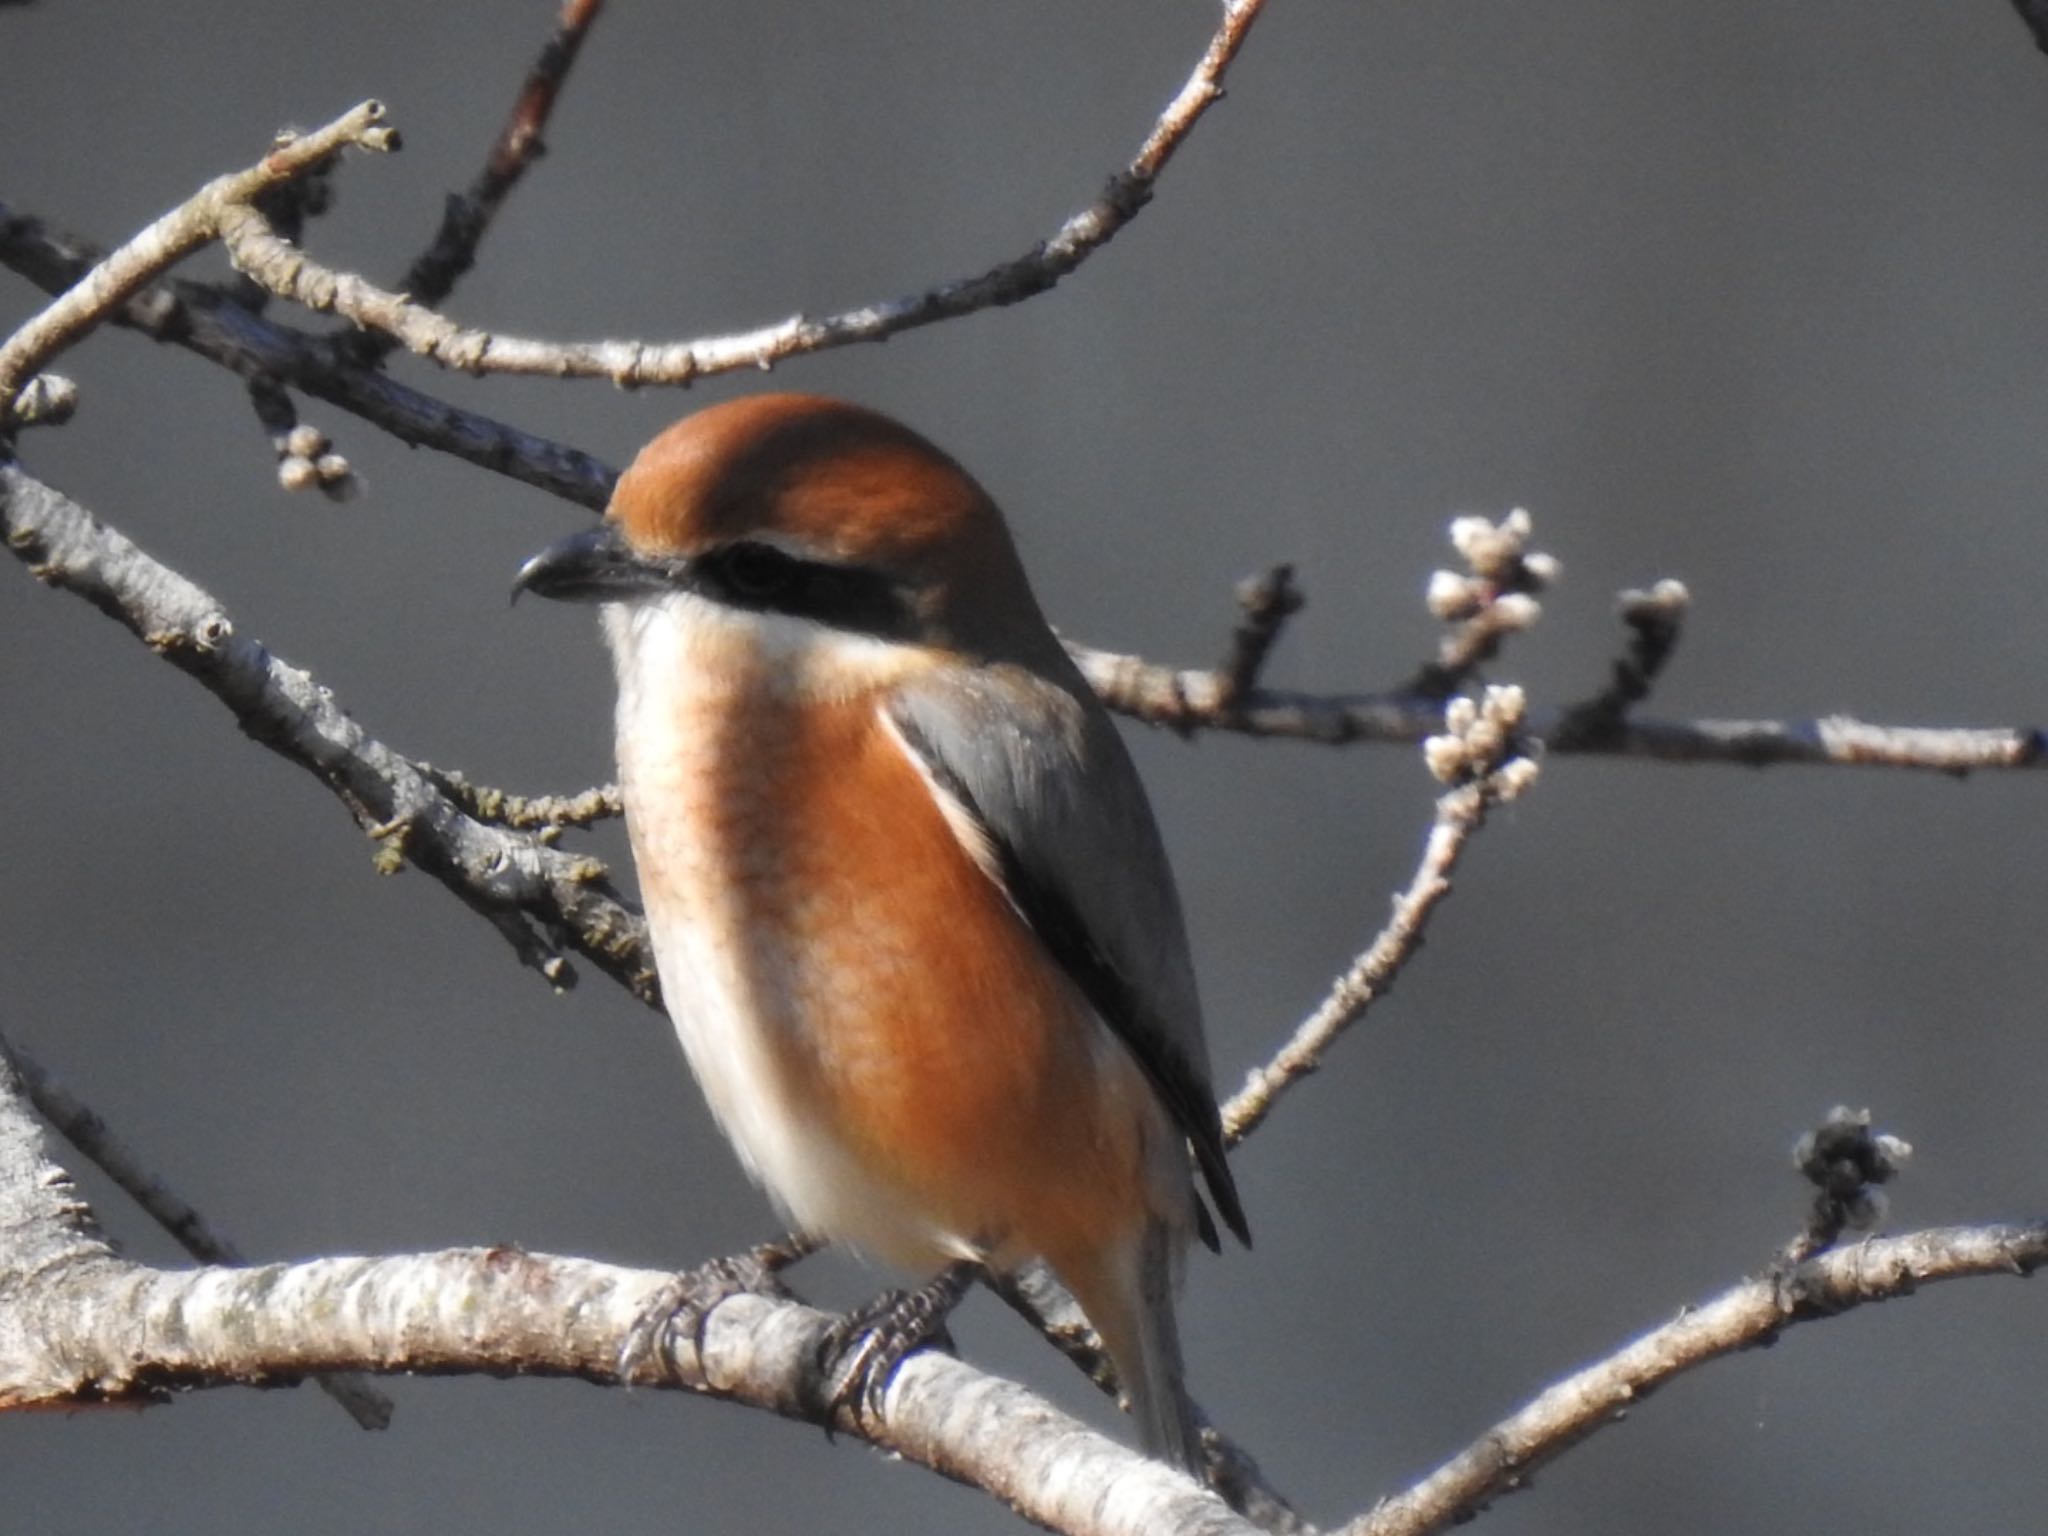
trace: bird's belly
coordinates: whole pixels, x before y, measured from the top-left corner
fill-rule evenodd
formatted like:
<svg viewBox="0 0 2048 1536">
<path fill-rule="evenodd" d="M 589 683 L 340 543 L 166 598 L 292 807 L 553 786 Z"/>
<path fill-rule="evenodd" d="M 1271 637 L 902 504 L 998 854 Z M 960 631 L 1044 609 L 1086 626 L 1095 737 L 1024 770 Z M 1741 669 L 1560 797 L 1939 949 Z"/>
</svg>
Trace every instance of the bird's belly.
<svg viewBox="0 0 2048 1536">
<path fill-rule="evenodd" d="M 811 1042 L 821 1025 L 799 995 L 764 980 L 763 961 L 775 962 L 759 943 L 731 944 L 721 940 L 715 925 L 656 919 L 663 989 L 680 1043 L 709 1106 L 748 1170 L 797 1228 L 813 1234 L 852 1241 L 893 1262 L 916 1268 L 971 1251 L 963 1235 L 948 1230 L 876 1172 L 849 1142 Z"/>
<path fill-rule="evenodd" d="M 626 772 L 629 815 L 665 996 L 684 1049 L 714 1113 L 752 1172 L 798 1225 L 912 1267 L 974 1253 L 1006 1258 L 1091 1246 L 1146 1219 L 1147 1150 L 1171 1133 L 1144 1077 L 955 836 L 899 747 L 867 723 L 873 706 L 739 741 L 698 733 L 695 752 Z M 836 726 L 822 743 L 805 735 Z"/>
</svg>

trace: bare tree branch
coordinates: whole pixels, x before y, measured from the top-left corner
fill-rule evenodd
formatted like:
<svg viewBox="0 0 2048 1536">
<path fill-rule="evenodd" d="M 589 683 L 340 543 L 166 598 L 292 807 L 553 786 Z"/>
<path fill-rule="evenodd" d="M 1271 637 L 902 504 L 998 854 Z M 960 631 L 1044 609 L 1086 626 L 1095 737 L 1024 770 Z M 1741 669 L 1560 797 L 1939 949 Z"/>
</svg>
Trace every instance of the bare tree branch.
<svg viewBox="0 0 2048 1536">
<path fill-rule="evenodd" d="M 146 285 L 107 318 L 161 342 L 176 344 L 247 379 L 283 383 L 350 412 L 410 446 L 434 449 L 596 510 L 607 502 L 617 472 L 587 453 L 460 408 L 391 379 L 382 372 L 337 361 L 325 339 L 277 323 L 246 308 L 211 285 L 175 282 Z M 0 262 L 46 291 L 59 294 L 74 283 L 101 257 L 96 249 L 0 202 Z"/>
<path fill-rule="evenodd" d="M 240 209 L 252 210 L 259 194 L 320 167 L 349 145 L 381 152 L 398 146 L 394 131 L 381 125 L 382 105 L 369 100 L 324 127 L 303 135 L 284 136 L 264 159 L 248 169 L 214 179 L 185 202 L 150 224 L 82 277 L 73 287 L 16 331 L 0 349 L 0 429 L 11 419 L 16 398 L 39 370 L 173 264 L 218 237 Z"/>
<path fill-rule="evenodd" d="M 1961 776 L 1977 770 L 2044 768 L 2044 734 L 2036 727 L 1950 728 L 1881 725 L 1839 715 L 1810 719 L 1633 719 L 1599 739 L 1575 739 L 1563 730 L 1564 712 L 1535 710 L 1523 730 L 1550 754 L 1613 757 L 1676 763 L 1717 763 L 1756 767 L 1790 764 L 1914 768 Z M 1442 727 L 1442 702 L 1408 693 L 1319 693 L 1258 687 L 1228 704 L 1217 673 L 1209 669 L 1180 669 L 1072 642 L 1067 648 L 1108 707 L 1133 719 L 1188 735 L 1203 729 L 1332 745 L 1418 743 Z"/>
<path fill-rule="evenodd" d="M 0 348 L 0 428 L 56 418 L 68 401 L 44 365 L 108 317 L 175 339 L 248 377 L 286 458 L 322 484 L 343 484 L 348 466 L 296 423 L 283 383 L 336 401 L 396 433 L 597 506 L 614 478 L 601 462 L 392 384 L 373 367 L 393 337 L 447 367 L 670 384 L 901 331 L 1049 290 L 1135 217 L 1171 155 L 1213 100 L 1264 0 L 1231 0 L 1201 62 L 1126 169 L 1045 244 L 988 272 L 889 303 L 697 342 L 553 344 L 463 330 L 428 308 L 452 290 L 492 215 L 537 150 L 539 128 L 600 0 L 565 0 L 559 34 L 529 80 L 491 160 L 396 294 L 311 262 L 256 194 L 330 160 L 346 142 L 385 148 L 372 104 L 208 188 L 104 259 Z M 620 1383 L 620 1345 L 674 1278 L 503 1249 L 172 1273 L 124 1263 L 101 1240 L 20 1108 L 19 1080 L 112 1171 L 125 1156 L 30 1067 L 14 1073 L 0 1047 L 0 1407 L 154 1395 L 171 1386 L 278 1383 L 331 1367 L 550 1374 Z M 1445 703 L 1531 614 L 1523 603 L 1549 576 L 1518 543 L 1494 568 L 1474 557 L 1479 590 L 1434 663 L 1387 697 L 1291 694 L 1259 685 L 1267 654 L 1297 599 L 1282 569 L 1251 593 L 1225 665 L 1195 673 L 1076 647 L 1076 655 L 1111 706 L 1155 723 L 1335 742 L 1432 740 L 1431 761 L 1460 782 L 1441 798 L 1422 859 L 1390 922 L 1282 1050 L 1225 1108 L 1231 1141 L 1249 1135 L 1411 958 L 1472 831 L 1534 772 L 1520 737 L 1558 751 L 1698 762 L 1880 764 L 1950 771 L 2040 764 L 2039 730 L 1950 731 L 1874 726 L 1840 717 L 1804 722 L 1631 721 L 1674 646 L 1683 595 L 1636 594 L 1625 610 L 1636 641 L 1599 696 L 1546 718 L 1499 717 Z M 639 918 L 610 891 L 603 865 L 553 847 L 558 829 L 617 812 L 612 791 L 521 800 L 403 758 L 352 723 L 314 679 L 240 637 L 216 601 L 9 461 L 0 460 L 0 534 L 38 577 L 83 595 L 225 701 L 249 735 L 321 777 L 379 845 L 380 865 L 422 867 L 499 928 L 529 965 L 565 985 L 564 947 L 581 952 L 647 1002 L 656 988 Z M 2030 1271 L 2048 1257 L 2048 1227 L 1989 1227 L 1927 1232 L 1813 1257 L 1839 1227 L 1814 1226 L 1779 1274 L 1746 1283 L 1552 1388 L 1429 1479 L 1346 1528 L 1365 1536 L 1437 1530 L 1470 1514 L 1672 1375 L 1804 1321 L 1963 1274 Z M 880 1422 L 841 1416 L 836 1427 L 996 1494 L 1029 1518 L 1072 1532 L 1248 1529 L 1180 1480 L 1062 1418 L 1023 1390 L 928 1353 L 896 1373 Z M 640 1384 L 682 1387 L 825 1423 L 809 1381 L 831 1320 L 788 1301 L 741 1295 L 715 1307 L 701 1335 L 631 1375 Z M 152 282 L 171 263 L 216 235 L 270 290 L 376 329 L 324 339 L 269 322 L 213 288 Z M 0 206 L 0 259 L 50 268 L 50 237 Z M 168 1195 L 171 1222 L 196 1233 L 197 1214 Z M 1256 1494 L 1268 1492 L 1246 1457 L 1238 1471 Z M 1306 1529 L 1277 1501 L 1275 1524 Z M 2039 7 L 2015 0 L 2039 36 Z"/>
<path fill-rule="evenodd" d="M 436 236 L 410 266 L 400 288 L 416 302 L 430 305 L 443 301 L 474 264 L 477 248 L 502 205 L 533 162 L 544 152 L 542 135 L 558 94 L 602 5 L 602 0 L 564 0 L 556 28 L 528 74 L 479 174 L 465 193 L 449 195 Z M 322 431 L 299 422 L 296 405 L 280 379 L 262 374 L 249 381 L 250 396 L 279 456 L 279 482 L 288 491 L 316 489 L 331 499 L 346 499 L 359 485 L 348 462 Z M 397 343 L 384 333 L 355 330 L 327 339 L 337 362 L 372 369 Z M 279 224 L 278 232 L 295 243 L 301 239 L 298 227 Z M 265 300 L 269 292 L 245 280 L 246 285 Z"/>
<path fill-rule="evenodd" d="M 93 1217 L 65 1170 L 53 1161 L 10 1054 L 0 1048 L 0 1363 L 38 1360 L 48 1347 L 31 1319 L 26 1296 L 39 1275 L 82 1270 L 89 1274 L 112 1257 Z M 0 1387 L 0 1406 L 6 1402 L 6 1390 Z"/>
<path fill-rule="evenodd" d="M 431 875 L 505 934 L 523 959 L 556 986 L 570 985 L 574 976 L 559 947 L 574 949 L 651 1006 L 659 1000 L 641 918 L 613 892 L 601 862 L 550 847 L 539 837 L 485 824 L 464 812 L 419 766 L 372 737 L 314 679 L 238 633 L 218 601 L 12 462 L 0 461 L 0 530 L 10 550 L 43 581 L 74 591 L 120 622 L 227 704 L 246 734 L 319 777 L 379 844 L 379 866 L 393 870 L 408 862 Z"/>
<path fill-rule="evenodd" d="M 1770 1343 L 1789 1325 L 1829 1318 L 1864 1304 L 1907 1296 L 1928 1282 L 1987 1275 L 2028 1275 L 2048 1260 L 2048 1222 L 1934 1229 L 1862 1242 L 1808 1259 L 1785 1277 L 1774 1274 L 1742 1282 L 1547 1389 L 1423 1481 L 1343 1528 L 1342 1536 L 1423 1536 L 1468 1519 L 1494 1497 L 1520 1488 L 1535 1469 L 1602 1427 L 1618 1421 L 1652 1390 L 1686 1370 L 1744 1348 Z"/>
<path fill-rule="evenodd" d="M 233 1244 L 192 1206 L 145 1167 L 140 1158 L 106 1124 L 102 1118 L 18 1046 L 0 1038 L 0 1056 L 11 1059 L 30 1104 L 80 1152 L 122 1189 L 188 1253 L 207 1263 L 240 1264 L 244 1260 Z M 390 1399 L 353 1373 L 326 1373 L 313 1378 L 315 1384 L 337 1402 L 362 1428 L 376 1430 L 388 1427 L 394 1409 Z"/>
<path fill-rule="evenodd" d="M 623 1348 L 677 1277 L 499 1247 L 380 1258 L 328 1258 L 293 1264 L 167 1271 L 122 1261 L 99 1235 L 63 1170 L 50 1159 L 13 1062 L 0 1050 L 0 1410 L 153 1398 L 170 1389 L 220 1385 L 277 1386 L 325 1371 L 563 1375 L 600 1383 L 685 1388 L 831 1427 L 994 1494 L 1031 1521 L 1078 1536 L 1130 1536 L 1160 1530 L 1251 1536 L 1255 1529 L 1185 1477 L 1089 1430 L 1020 1387 L 928 1350 L 904 1362 L 886 1391 L 879 1421 L 846 1406 L 828 1414 L 817 1386 L 819 1353 L 836 1319 L 796 1303 L 741 1293 L 716 1304 L 698 1334 L 670 1328 L 658 1355 L 639 1355 L 630 1377 L 619 1373 Z"/>
<path fill-rule="evenodd" d="M 1619 613 L 1631 636 L 1627 652 L 1612 664 L 1609 682 L 1594 696 L 1565 710 L 1557 723 L 1550 745 L 1559 750 L 1569 750 L 1575 745 L 1611 738 L 1620 728 L 1631 710 L 1647 698 L 1674 654 L 1691 597 L 1683 584 L 1666 578 L 1647 591 L 1622 591 L 1617 601 Z"/>
<path fill-rule="evenodd" d="M 276 235 L 258 210 L 243 203 L 220 232 L 240 270 L 274 291 L 316 311 L 331 311 L 390 336 L 416 354 L 457 371 L 603 379 L 623 387 L 689 384 L 700 378 L 748 368 L 765 369 L 791 357 L 856 343 L 878 341 L 915 328 L 1030 298 L 1051 288 L 1115 236 L 1150 201 L 1156 180 L 1204 113 L 1223 95 L 1222 82 L 1266 0 L 1225 0 L 1218 27 L 1188 80 L 1159 116 L 1127 166 L 1111 177 L 1102 194 L 1034 248 L 977 276 L 942 284 L 921 293 L 813 319 L 802 316 L 732 335 L 669 343 L 617 342 L 555 343 L 464 328 L 414 300 L 321 265 Z"/>
<path fill-rule="evenodd" d="M 464 774 L 422 762 L 417 765 L 476 820 L 511 828 L 556 831 L 568 826 L 585 826 L 624 815 L 623 798 L 617 784 L 599 785 L 570 796 L 522 796 L 491 787 L 473 784 Z"/>
<path fill-rule="evenodd" d="M 274 1385 L 325 1369 L 555 1375 L 616 1383 L 621 1346 L 675 1277 L 501 1248 L 172 1273 L 124 1263 L 110 1252 L 43 1145 L 10 1062 L 0 1056 L 0 1408 L 111 1400 L 187 1385 Z M 1347 1536 L 1424 1536 L 1462 1520 L 1685 1369 L 1775 1338 L 1784 1327 L 1909 1294 L 1932 1280 L 2028 1273 L 2048 1261 L 2048 1223 L 1937 1229 L 1856 1244 L 1808 1259 L 1790 1273 L 1745 1281 L 1550 1388 L 1429 1477 L 1345 1527 Z M 984 1376 L 950 1357 L 926 1351 L 907 1360 L 890 1385 L 879 1422 L 843 1409 L 833 1427 L 994 1493 L 1026 1517 L 1057 1530 L 1089 1533 L 1158 1530 L 1243 1533 L 1253 1530 L 1180 1476 L 1074 1424 L 1015 1384 Z M 821 1423 L 812 1377 L 834 1319 L 795 1303 L 741 1294 L 713 1308 L 697 1341 L 672 1337 L 666 1359 L 642 1359 L 635 1383 L 684 1387 Z"/>
<path fill-rule="evenodd" d="M 34 1293 L 17 1293 L 8 1309 L 27 1324 L 23 1348 L 0 1350 L 0 1408 L 149 1396 L 167 1388 L 235 1384 L 271 1387 L 319 1370 L 560 1376 L 617 1385 L 619 1351 L 644 1308 L 661 1295 L 672 1276 L 505 1248 L 171 1272 L 124 1264 L 105 1251 L 43 1274 Z M 880 1421 L 841 1411 L 831 1427 L 991 1493 L 1036 1524 L 1082 1536 L 1166 1530 L 1248 1536 L 1257 1530 L 1181 1475 L 1088 1429 L 1014 1383 L 985 1375 L 951 1357 L 926 1350 L 906 1360 L 891 1380 Z M 835 1318 L 796 1303 L 742 1295 L 721 1302 L 706 1319 L 702 1347 L 683 1341 L 663 1378 L 645 1371 L 633 1385 L 679 1387 L 822 1424 L 809 1381 Z"/>
<path fill-rule="evenodd" d="M 473 265 L 482 237 L 531 164 L 545 152 L 543 135 L 559 93 L 603 7 L 603 0 L 562 0 L 556 28 L 531 68 L 482 168 L 465 193 L 449 196 L 437 235 L 409 268 L 399 290 L 419 305 L 434 306 L 446 299 Z M 370 363 L 387 352 L 397 339 L 378 332 L 345 338 L 356 345 L 355 361 Z"/>
<path fill-rule="evenodd" d="M 349 410 L 411 444 L 435 448 L 597 509 L 607 501 L 617 471 L 586 454 L 442 402 L 371 371 L 335 363 L 317 339 L 254 315 L 198 284 L 140 289 L 112 318 L 251 376 L 265 373 Z M 1889 726 L 1838 716 L 1799 720 L 1629 720 L 1613 730 L 1589 732 L 1567 711 L 1533 715 L 1525 731 L 1549 751 L 1673 762 L 1906 767 L 1959 775 L 1981 769 L 2033 768 L 2044 764 L 2043 733 L 2035 727 L 1951 728 Z M 1069 644 L 1079 665 L 1108 706 L 1135 719 L 1187 733 L 1212 729 L 1337 745 L 1418 742 L 1441 727 L 1441 701 L 1406 690 L 1384 693 L 1315 693 L 1258 687 L 1238 689 L 1226 671 L 1175 668 L 1085 645 Z M 0 204 L 0 261 L 46 288 L 61 288 L 87 266 L 94 253 Z"/>
<path fill-rule="evenodd" d="M 1231 633 L 1229 650 L 1217 674 L 1221 689 L 1219 707 L 1226 711 L 1256 685 L 1287 621 L 1303 607 L 1304 599 L 1295 583 L 1292 566 L 1281 564 L 1239 583 L 1235 595 L 1241 614 Z"/>
<path fill-rule="evenodd" d="M 1451 877 L 1467 843 L 1495 804 L 1518 796 L 1534 780 L 1535 762 L 1520 754 L 1515 735 L 1523 707 L 1519 690 L 1491 689 L 1486 707 L 1461 711 L 1453 723 L 1454 736 L 1431 740 L 1433 768 L 1456 785 L 1440 798 L 1422 858 L 1407 887 L 1395 897 L 1392 918 L 1269 1063 L 1252 1071 L 1243 1087 L 1221 1109 L 1226 1144 L 1235 1145 L 1258 1129 L 1286 1091 L 1319 1067 L 1323 1053 L 1390 988 L 1396 975 L 1420 946 L 1431 913 L 1451 891 Z"/>
<path fill-rule="evenodd" d="M 445 364 L 463 369 L 603 377 L 622 383 L 687 383 L 699 376 L 771 364 L 786 357 L 891 335 L 996 305 L 1014 303 L 1050 288 L 1117 233 L 1151 197 L 1153 185 L 1196 122 L 1222 94 L 1222 80 L 1265 0 L 1227 0 L 1219 27 L 1187 82 L 1155 122 L 1133 159 L 1092 205 L 1068 219 L 1048 242 L 979 276 L 818 320 L 796 319 L 733 336 L 653 347 L 635 342 L 563 347 L 469 333 L 350 274 L 330 273 L 278 239 L 252 205 L 235 204 L 232 243 L 277 292 L 304 289 L 314 308 L 334 308 L 363 324 L 375 324 L 371 310 L 414 327 L 380 326 Z M 414 391 L 341 356 L 321 340 L 268 321 L 214 289 L 182 283 L 175 290 L 144 285 L 99 310 L 163 340 L 174 340 L 250 379 L 284 383 L 355 413 L 411 445 L 433 447 L 595 508 L 607 501 L 614 472 L 586 455 Z M 0 204 L 0 261 L 53 292 L 76 282 L 98 253 L 47 233 L 40 221 Z M 574 6 L 564 8 L 563 34 L 581 37 Z M 523 96 L 509 132 L 516 131 L 538 98 Z"/>
</svg>

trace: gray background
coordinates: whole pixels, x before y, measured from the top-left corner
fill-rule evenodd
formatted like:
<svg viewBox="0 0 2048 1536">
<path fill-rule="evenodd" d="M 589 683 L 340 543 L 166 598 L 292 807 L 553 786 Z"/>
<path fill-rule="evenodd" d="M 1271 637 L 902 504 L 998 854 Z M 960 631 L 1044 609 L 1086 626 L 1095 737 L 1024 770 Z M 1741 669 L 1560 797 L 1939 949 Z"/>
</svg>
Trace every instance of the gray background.
<svg viewBox="0 0 2048 1536">
<path fill-rule="evenodd" d="M 1567 579 L 1503 671 L 1554 704 L 1594 686 L 1617 642 L 1610 594 L 1670 574 L 1691 583 L 1698 611 L 1656 710 L 1986 724 L 2038 720 L 2048 344 L 2048 73 L 2003 0 L 1443 0 L 1276 4 L 1149 212 L 1049 298 L 782 369 L 778 384 L 850 395 L 905 416 L 974 467 L 1009 510 L 1048 610 L 1075 636 L 1193 664 L 1219 653 L 1234 578 L 1281 557 L 1300 562 L 1312 601 L 1276 659 L 1276 681 L 1338 689 L 1391 683 L 1433 644 L 1420 596 L 1450 514 L 1527 503 Z M 2043 1208 L 2039 780 L 1560 762 L 1488 832 L 1401 991 L 1237 1160 L 1259 1247 L 1195 1263 L 1183 1317 L 1198 1391 L 1315 1517 L 1337 1518 L 1417 1476 L 1545 1382 L 1760 1264 L 1802 1213 L 1786 1148 L 1832 1102 L 1866 1103 L 1918 1145 L 1895 1225 L 2030 1215 Z M 363 839 L 315 783 L 242 740 L 220 707 L 78 601 L 40 589 L 0 569 L 0 895 L 5 1027 L 66 1075 L 253 1254 L 284 1256 L 500 1241 L 642 1263 L 685 1263 L 765 1235 L 773 1223 L 711 1129 L 666 1030 L 601 980 L 552 998 L 485 927 L 418 874 L 379 879 Z M 592 40 L 534 173 L 452 310 L 514 333 L 676 337 L 895 295 L 1019 252 L 1094 191 L 1186 74 L 1213 20 L 1194 0 L 905 0 L 864 5 L 616 5 Z M 513 788 L 568 790 L 609 775 L 609 679 L 587 615 L 504 603 L 515 565 L 581 513 L 313 406 L 372 487 L 346 508 L 284 496 L 233 379 L 190 358 L 111 331 L 67 360 L 86 397 L 73 426 L 29 440 L 29 463 L 202 583 L 396 747 Z M 560 1383 L 396 1382 L 397 1425 L 368 1437 L 315 1393 L 209 1393 L 161 1410 L 0 1423 L 0 1529 L 56 1533 L 1012 1529 L 985 1500 L 804 1429 L 711 1403 Z M 391 279 L 476 164 L 553 13 L 551 4 L 43 3 L 0 16 L 0 195 L 106 241 L 259 151 L 273 129 L 381 95 L 409 140 L 402 156 L 350 165 L 315 250 Z M 1856 1315 L 1686 1378 L 1485 1517 L 1499 1533 L 2033 1529 L 2048 1489 L 2043 1298 L 1990 1280 Z M 1417 852 L 1432 789 L 1412 753 L 1202 740 L 1133 737 L 1183 878 L 1224 1082 L 1270 1050 L 1375 927 Z M 405 376 L 619 462 L 684 406 L 762 386 L 749 376 L 673 393 L 439 378 L 402 361 Z M 984 1297 L 962 1325 L 966 1352 L 1102 1412 Z M 842 1301 L 882 1278 L 843 1262 L 807 1278 Z M 169 1249 L 111 1195 L 105 1214 L 140 1255 Z M 10 322 L 37 299 L 0 277 Z"/>
</svg>

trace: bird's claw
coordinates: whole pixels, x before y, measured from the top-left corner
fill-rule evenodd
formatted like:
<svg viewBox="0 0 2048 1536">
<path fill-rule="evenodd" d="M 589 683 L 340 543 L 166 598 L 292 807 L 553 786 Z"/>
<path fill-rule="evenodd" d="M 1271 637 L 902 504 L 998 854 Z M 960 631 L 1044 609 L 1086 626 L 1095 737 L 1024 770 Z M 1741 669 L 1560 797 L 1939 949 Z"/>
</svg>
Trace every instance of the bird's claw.
<svg viewBox="0 0 2048 1536">
<path fill-rule="evenodd" d="M 618 1351 L 616 1365 L 620 1380 L 630 1382 L 649 1373 L 664 1377 L 673 1371 L 675 1340 L 688 1337 L 694 1351 L 701 1354 L 709 1314 L 723 1301 L 742 1294 L 787 1298 L 791 1294 L 778 1277 L 782 1268 L 813 1251 L 816 1245 L 794 1238 L 780 1242 L 763 1244 L 744 1253 L 713 1259 L 695 1268 L 674 1274 L 637 1314 Z"/>
<path fill-rule="evenodd" d="M 819 1396 L 828 1438 L 836 1415 L 847 1410 L 861 1423 L 879 1421 L 889 1384 L 902 1361 L 924 1347 L 937 1346 L 950 1351 L 955 1347 L 946 1326 L 947 1316 L 958 1305 L 979 1269 L 973 1262 L 963 1261 L 950 1265 L 924 1287 L 912 1291 L 890 1290 L 837 1318 L 817 1350 Z"/>
</svg>

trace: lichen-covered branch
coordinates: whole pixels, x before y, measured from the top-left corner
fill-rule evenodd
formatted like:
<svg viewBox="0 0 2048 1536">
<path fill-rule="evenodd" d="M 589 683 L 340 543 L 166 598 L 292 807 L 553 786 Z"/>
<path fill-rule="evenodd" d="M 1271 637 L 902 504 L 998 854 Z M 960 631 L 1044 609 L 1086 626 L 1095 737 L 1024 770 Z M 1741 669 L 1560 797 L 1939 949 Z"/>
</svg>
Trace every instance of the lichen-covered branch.
<svg viewBox="0 0 2048 1536">
<path fill-rule="evenodd" d="M 494 825 L 553 833 L 570 826 L 585 826 L 624 815 L 622 794 L 616 784 L 599 785 L 568 796 L 524 796 L 488 786 L 474 784 L 459 771 L 439 769 L 423 762 L 418 765 L 471 816 Z"/>
<path fill-rule="evenodd" d="M 407 862 L 433 876 L 506 935 L 522 958 L 558 987 L 574 981 L 563 948 L 578 952 L 651 1005 L 658 997 L 641 918 L 614 893 L 601 862 L 553 848 L 537 836 L 486 824 L 465 812 L 421 767 L 367 733 L 314 678 L 237 632 L 221 603 L 11 461 L 0 460 L 0 536 L 39 579 L 82 595 L 220 698 L 250 737 L 316 774 L 378 843 L 380 865 L 394 869 Z"/>
</svg>

